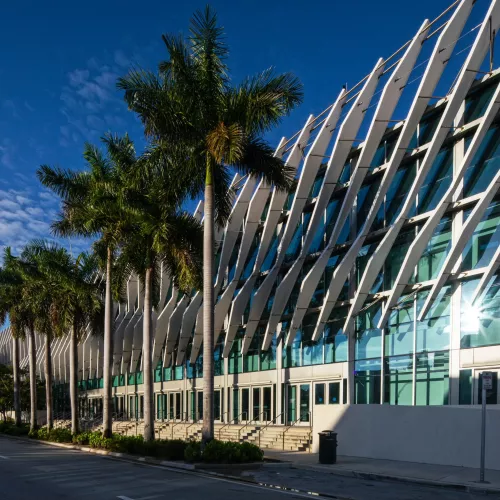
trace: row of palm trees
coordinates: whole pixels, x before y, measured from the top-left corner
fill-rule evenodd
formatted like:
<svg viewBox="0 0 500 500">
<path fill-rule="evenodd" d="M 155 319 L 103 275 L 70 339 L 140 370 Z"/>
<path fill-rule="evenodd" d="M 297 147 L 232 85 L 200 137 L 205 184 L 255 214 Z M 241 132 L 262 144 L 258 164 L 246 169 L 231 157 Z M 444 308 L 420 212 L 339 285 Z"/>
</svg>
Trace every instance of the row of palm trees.
<svg viewBox="0 0 500 500">
<path fill-rule="evenodd" d="M 103 429 L 106 436 L 111 434 L 112 405 L 111 376 L 113 333 L 113 300 L 120 301 L 126 279 L 133 272 L 139 277 L 144 293 L 144 309 L 142 354 L 144 374 L 144 438 L 154 439 L 152 347 L 152 311 L 158 300 L 158 277 L 162 267 L 181 291 L 203 288 L 203 437 L 205 441 L 213 438 L 214 255 L 214 224 L 223 225 L 228 220 L 233 199 L 229 184 L 234 171 L 261 178 L 278 189 L 289 189 L 293 175 L 262 136 L 302 101 L 302 85 L 289 73 L 276 75 L 269 69 L 236 85 L 231 82 L 227 65 L 228 49 L 214 11 L 209 7 L 193 16 L 188 37 L 162 35 L 168 58 L 160 63 L 157 72 L 135 69 L 116 82 L 130 110 L 137 114 L 143 124 L 148 147 L 138 156 L 130 137 L 107 134 L 103 136 L 104 152 L 87 143 L 83 154 L 89 168 L 77 172 L 43 165 L 37 172 L 39 180 L 62 199 L 61 212 L 52 226 L 53 234 L 60 236 L 82 236 L 95 238 L 91 255 L 83 254 L 74 259 L 61 247 L 43 242 L 33 242 L 17 257 L 6 251 L 0 289 L 3 302 L 0 310 L 9 315 L 15 336 L 27 334 L 30 341 L 30 372 L 35 370 L 34 331 L 44 333 L 50 350 L 50 338 L 71 332 L 70 382 L 73 432 L 77 432 L 77 343 L 86 330 L 98 333 L 104 329 L 104 367 Z M 182 210 L 183 202 L 205 193 L 203 229 L 194 218 Z M 37 278 L 40 292 L 30 292 Z M 15 275 L 17 285 L 4 285 Z M 32 401 L 32 426 L 36 423 L 33 414 L 36 404 Z M 45 366 L 47 384 L 50 367 Z"/>
</svg>

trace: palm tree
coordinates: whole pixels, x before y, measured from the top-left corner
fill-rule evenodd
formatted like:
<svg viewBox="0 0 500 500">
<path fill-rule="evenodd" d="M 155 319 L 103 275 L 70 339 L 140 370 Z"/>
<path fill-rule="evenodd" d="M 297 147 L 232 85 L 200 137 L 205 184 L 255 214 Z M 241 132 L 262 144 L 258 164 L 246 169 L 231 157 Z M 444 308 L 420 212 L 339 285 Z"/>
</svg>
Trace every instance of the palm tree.
<svg viewBox="0 0 500 500">
<path fill-rule="evenodd" d="M 78 410 L 78 344 L 87 331 L 101 336 L 103 328 L 103 315 L 104 309 L 102 297 L 103 291 L 96 279 L 99 271 L 98 258 L 94 255 L 83 252 L 74 259 L 65 248 L 58 247 L 58 258 L 48 262 L 48 269 L 59 288 L 59 292 L 57 300 L 57 313 L 53 319 L 52 326 L 56 335 L 70 334 L 70 384 L 71 422 L 71 430 L 73 434 L 79 433 Z"/>
<path fill-rule="evenodd" d="M 164 148 L 161 155 L 157 149 L 145 153 L 127 173 L 130 185 L 126 193 L 126 201 L 133 215 L 133 229 L 124 237 L 118 263 L 125 275 L 137 274 L 144 287 L 142 360 L 144 377 L 144 440 L 149 441 L 154 439 L 154 408 L 152 353 L 153 343 L 152 310 L 158 305 L 159 295 L 159 271 L 162 265 L 178 289 L 185 291 L 201 287 L 201 271 L 202 237 L 201 226 L 195 218 L 180 210 L 180 205 L 185 196 L 185 191 L 176 179 L 172 176 L 173 170 L 167 166 L 170 156 Z"/>
<path fill-rule="evenodd" d="M 192 197 L 204 191 L 205 201 L 204 228 L 203 297 L 203 367 L 204 389 L 203 418 L 203 438 L 205 442 L 213 438 L 213 384 L 214 302 L 213 284 L 214 268 L 214 223 L 223 224 L 228 217 L 232 198 L 228 192 L 231 167 L 245 174 L 261 177 L 279 189 L 288 189 L 291 181 L 291 172 L 286 169 L 282 160 L 273 156 L 273 148 L 261 137 L 302 101 L 302 84 L 289 73 L 276 75 L 269 69 L 236 85 L 231 83 L 226 63 L 228 49 L 223 40 L 223 29 L 218 25 L 215 13 L 208 5 L 204 12 L 197 12 L 191 22 L 188 40 L 176 35 L 163 35 L 169 59 L 159 64 L 159 75 L 145 70 L 135 70 L 118 80 L 118 88 L 124 91 L 129 108 L 137 113 L 145 126 L 145 134 L 156 141 L 158 148 L 165 143 L 178 145 L 175 165 L 178 176 L 186 175 Z"/>
<path fill-rule="evenodd" d="M 32 292 L 30 284 L 22 272 L 22 266 L 19 258 L 13 255 L 10 246 L 4 250 L 3 263 L 3 268 L 0 268 L 0 320 L 4 320 L 8 314 L 14 339 L 14 358 L 13 367 L 16 422 L 20 422 L 19 362 L 18 338 L 24 338 L 28 334 L 30 398 L 30 429 L 34 430 L 38 427 L 37 418 L 37 389 L 36 366 L 35 327 L 36 316 L 28 300 Z"/>
<path fill-rule="evenodd" d="M 112 431 L 112 358 L 113 336 L 112 301 L 113 297 L 112 284 L 112 271 L 117 249 L 127 224 L 127 213 L 122 201 L 122 192 L 124 180 L 123 169 L 130 166 L 135 160 L 135 152 L 133 144 L 127 134 L 122 138 L 107 133 L 102 139 L 106 149 L 106 155 L 90 144 L 85 144 L 84 157 L 89 169 L 80 173 L 42 165 L 37 172 L 40 181 L 63 199 L 63 207 L 58 219 L 52 226 L 53 233 L 60 236 L 73 236 L 100 237 L 94 246 L 97 254 L 103 256 L 101 267 L 105 270 L 106 281 L 104 331 L 104 361 L 103 376 L 104 380 L 103 409 L 103 437 L 111 437 Z"/>
<path fill-rule="evenodd" d="M 35 328 L 37 332 L 45 337 L 45 359 L 44 363 L 47 421 L 47 429 L 53 429 L 53 400 L 52 387 L 53 383 L 51 343 L 60 329 L 59 312 L 61 304 L 64 298 L 64 292 L 59 281 L 59 270 L 70 263 L 66 250 L 58 245 L 41 240 L 34 240 L 26 245 L 21 255 L 22 271 L 25 278 L 30 284 L 33 291 L 26 300 L 35 315 Z"/>
</svg>

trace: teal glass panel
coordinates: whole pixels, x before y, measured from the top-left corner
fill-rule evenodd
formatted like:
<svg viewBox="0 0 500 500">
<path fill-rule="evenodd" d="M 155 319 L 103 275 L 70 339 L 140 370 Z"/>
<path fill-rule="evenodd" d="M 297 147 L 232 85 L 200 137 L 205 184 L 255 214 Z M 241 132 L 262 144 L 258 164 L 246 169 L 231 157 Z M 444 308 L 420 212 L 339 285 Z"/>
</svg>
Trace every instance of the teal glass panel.
<svg viewBox="0 0 500 500">
<path fill-rule="evenodd" d="M 224 375 L 224 361 L 223 354 L 224 342 L 224 338 L 221 334 L 221 337 L 216 346 L 214 350 L 214 376 Z"/>
<path fill-rule="evenodd" d="M 467 244 L 463 252 L 463 260 L 461 268 L 462 271 L 481 268 L 486 266 L 491 262 L 496 250 L 500 244 L 500 203 L 494 201 L 488 208 L 482 219 L 477 226 L 472 237 Z"/>
<path fill-rule="evenodd" d="M 465 124 L 475 120 L 483 116 L 490 102 L 495 89 L 496 89 L 496 85 L 491 85 L 486 88 L 482 87 L 480 91 L 475 92 L 466 98 L 465 104 L 464 121 Z"/>
<path fill-rule="evenodd" d="M 262 327 L 259 327 L 256 332 L 255 332 L 247 352 L 243 357 L 243 372 L 253 372 L 259 370 L 259 345 L 261 342 L 262 336 L 261 331 Z"/>
<path fill-rule="evenodd" d="M 416 362 L 416 384 L 415 382 L 416 405 L 444 405 L 448 404 L 449 396 L 449 351 L 443 352 L 425 352 L 417 355 Z"/>
<path fill-rule="evenodd" d="M 459 405 L 471 405 L 473 401 L 472 402 L 473 390 L 473 378 L 472 369 L 467 369 L 463 370 L 460 370 L 459 377 Z"/>
<path fill-rule="evenodd" d="M 477 347 L 500 344 L 500 274 L 497 274 L 490 279 L 485 292 L 473 305 L 471 299 L 474 291 L 479 283 L 479 279 L 468 281 L 462 283 L 461 306 L 461 348 Z"/>
<path fill-rule="evenodd" d="M 354 400 L 355 404 L 380 404 L 381 400 L 381 364 L 380 359 L 374 359 L 370 360 L 355 361 L 354 384 Z"/>
<path fill-rule="evenodd" d="M 246 280 L 250 276 L 253 270 L 256 260 L 258 253 L 261 236 L 261 233 L 257 233 L 255 236 L 248 254 L 244 269 L 240 279 Z"/>
<path fill-rule="evenodd" d="M 378 242 L 363 246 L 358 253 L 356 260 L 356 281 L 357 285 L 359 285 L 369 260 L 375 251 L 378 245 Z"/>
<path fill-rule="evenodd" d="M 399 169 L 392 180 L 389 190 L 387 191 L 384 203 L 384 220 L 377 219 L 372 226 L 372 231 L 383 227 L 383 225 L 388 226 L 393 224 L 400 213 L 412 184 L 415 178 L 416 172 L 416 163 L 411 164 Z M 416 213 L 415 204 L 413 204 L 413 208 L 409 211 L 408 216 L 411 217 Z"/>
<path fill-rule="evenodd" d="M 141 371 L 136 373 L 137 377 L 136 378 L 136 382 L 138 385 L 143 384 L 143 372 Z"/>
<path fill-rule="evenodd" d="M 239 330 L 237 333 L 232 345 L 228 359 L 228 370 L 229 374 L 242 373 L 243 369 L 241 350 L 242 344 L 242 339 L 244 335 L 244 331 Z"/>
<path fill-rule="evenodd" d="M 302 337 L 302 347 L 303 353 L 302 366 L 307 366 L 312 365 L 323 364 L 323 337 L 322 335 L 318 341 L 313 341 L 312 339 L 319 315 L 319 313 L 309 314 L 305 316 L 302 325 L 303 336 Z"/>
<path fill-rule="evenodd" d="M 171 381 L 172 379 L 172 369 L 171 367 L 167 367 L 163 369 L 163 380 L 166 381 Z"/>
<path fill-rule="evenodd" d="M 288 195 L 284 205 L 283 210 L 287 211 L 291 209 L 292 205 L 295 195 L 295 189 L 297 188 L 295 188 L 291 191 L 290 191 Z"/>
<path fill-rule="evenodd" d="M 399 136 L 399 132 L 397 133 L 392 133 L 390 136 L 383 139 L 377 149 L 371 163 L 370 170 L 371 170 L 386 163 L 390 158 L 394 149 L 395 144 Z"/>
<path fill-rule="evenodd" d="M 263 272 L 271 269 L 275 262 L 277 254 L 277 250 L 279 242 L 281 238 L 285 225 L 284 223 L 279 232 L 279 234 L 277 229 L 271 241 L 270 246 L 262 265 L 260 271 Z"/>
<path fill-rule="evenodd" d="M 495 125 L 490 128 L 487 133 L 473 159 L 464 176 L 464 197 L 468 197 L 483 192 L 488 186 L 498 171 L 500 164 L 500 131 L 499 127 Z"/>
<path fill-rule="evenodd" d="M 328 321 L 325 326 L 323 334 L 324 338 L 324 348 L 325 352 L 324 357 L 325 363 L 331 363 L 347 361 L 348 351 L 348 337 L 344 332 L 343 328 L 348 312 L 348 307 L 342 307 L 340 308 L 334 308 L 331 313 Z"/>
<path fill-rule="evenodd" d="M 383 286 L 384 290 L 391 290 L 395 284 L 395 280 L 410 246 L 414 240 L 415 236 L 414 228 L 406 231 L 402 231 L 397 237 L 384 263 L 384 278 L 383 276 L 384 285 Z"/>
<path fill-rule="evenodd" d="M 324 171 L 321 175 L 317 176 L 312 186 L 309 194 L 309 198 L 313 198 L 317 197 L 321 189 L 322 183 L 323 185 L 324 175 Z"/>
<path fill-rule="evenodd" d="M 359 191 L 357 197 L 357 224 L 358 228 L 361 228 L 366 220 L 371 209 L 376 195 L 379 189 L 381 180 L 377 179 L 371 184 L 363 186 Z"/>
<path fill-rule="evenodd" d="M 419 191 L 417 210 L 419 214 L 427 212 L 434 209 L 442 198 L 451 183 L 453 172 L 453 148 L 445 148 L 439 152 Z"/>
<path fill-rule="evenodd" d="M 414 304 L 413 295 L 409 296 L 402 296 L 396 308 L 392 310 L 389 318 L 384 339 L 385 351 L 385 356 L 392 356 L 405 354 L 409 354 L 413 352 L 414 334 Z"/>
<path fill-rule="evenodd" d="M 418 267 L 417 278 L 419 282 L 433 279 L 437 277 L 451 248 L 451 218 L 447 216 L 442 218 L 429 241 L 426 248 L 422 254 L 418 263 Z"/>
<path fill-rule="evenodd" d="M 272 370 L 276 368 L 276 360 L 277 340 L 277 336 L 278 335 L 274 334 L 269 348 L 266 352 L 261 350 L 260 355 L 260 371 Z"/>
<path fill-rule="evenodd" d="M 302 342 L 302 333 L 300 329 L 296 332 L 295 337 L 291 346 L 283 348 L 283 368 L 289 368 L 301 366 Z"/>
<path fill-rule="evenodd" d="M 307 230 L 311 218 L 312 212 L 302 213 L 301 219 L 302 218 L 296 229 L 293 237 L 291 241 L 285 254 L 285 262 L 291 261 L 296 259 L 299 255 L 302 248 L 302 242 Z"/>
<path fill-rule="evenodd" d="M 384 361 L 384 403 L 395 405 L 412 405 L 413 389 L 413 355 L 386 357 Z"/>
<path fill-rule="evenodd" d="M 421 146 L 430 142 L 437 128 L 440 119 L 443 112 L 443 108 L 441 108 L 435 112 L 430 113 L 423 118 L 419 125 L 419 129 L 418 146 Z"/>
<path fill-rule="evenodd" d="M 376 327 L 381 315 L 382 305 L 381 301 L 376 303 L 359 313 L 356 319 L 355 352 L 355 359 L 358 360 L 377 357 L 380 358 L 381 354 L 381 340 L 382 330 Z"/>
<path fill-rule="evenodd" d="M 422 321 L 417 321 L 416 342 L 416 348 L 418 352 L 432 351 L 449 348 L 450 342 L 451 323 L 450 319 L 451 297 L 451 286 L 444 286 L 441 291 L 434 301 L 430 309 Z M 429 290 L 417 293 L 417 317 L 430 291 Z"/>
<path fill-rule="evenodd" d="M 128 376 L 127 386 L 128 385 L 135 385 L 136 381 L 136 374 L 134 373 L 130 373 Z"/>
</svg>

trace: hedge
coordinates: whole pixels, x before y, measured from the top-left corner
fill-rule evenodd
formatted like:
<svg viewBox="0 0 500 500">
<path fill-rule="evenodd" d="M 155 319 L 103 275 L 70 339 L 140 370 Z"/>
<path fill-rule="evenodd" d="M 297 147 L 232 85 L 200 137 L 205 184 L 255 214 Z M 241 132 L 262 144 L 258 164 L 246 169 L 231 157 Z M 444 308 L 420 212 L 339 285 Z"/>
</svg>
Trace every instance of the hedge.
<svg viewBox="0 0 500 500">
<path fill-rule="evenodd" d="M 124 436 L 114 433 L 111 438 L 104 438 L 100 432 L 85 432 L 72 435 L 69 429 L 59 428 L 48 430 L 45 426 L 31 432 L 26 424 L 18 428 L 11 422 L 0 422 L 0 433 L 15 435 L 28 435 L 30 438 L 59 443 L 71 443 L 109 451 L 148 456 L 159 459 L 177 461 L 185 460 L 189 462 L 224 463 L 230 464 L 235 463 L 258 462 L 263 460 L 263 452 L 256 446 L 248 442 L 240 443 L 214 440 L 205 445 L 203 451 L 200 441 L 166 440 L 161 439 L 145 442 L 142 436 Z"/>
</svg>

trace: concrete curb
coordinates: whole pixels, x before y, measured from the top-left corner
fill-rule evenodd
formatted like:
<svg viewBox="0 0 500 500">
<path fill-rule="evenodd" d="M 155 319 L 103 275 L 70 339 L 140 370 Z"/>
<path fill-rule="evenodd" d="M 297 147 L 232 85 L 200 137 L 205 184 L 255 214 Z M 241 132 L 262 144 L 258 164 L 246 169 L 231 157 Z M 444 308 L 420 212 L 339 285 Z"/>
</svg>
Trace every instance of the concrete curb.
<svg viewBox="0 0 500 500">
<path fill-rule="evenodd" d="M 9 439 L 52 446 L 90 453 L 133 463 L 142 463 L 148 465 L 153 465 L 186 472 L 190 472 L 229 479 L 235 481 L 285 491 L 338 500 L 352 500 L 352 498 L 333 495 L 325 492 L 316 492 L 288 487 L 284 485 L 276 485 L 210 470 L 208 464 L 188 464 L 179 462 L 158 460 L 150 457 L 140 457 L 133 455 L 96 449 L 78 445 L 50 442 L 33 439 L 0 434 L 0 436 Z M 325 467 L 310 465 L 299 465 L 292 462 L 275 462 L 273 463 L 254 464 L 262 467 L 281 466 L 287 466 L 293 469 L 303 469 L 326 473 L 334 475 L 374 481 L 389 481 L 449 489 L 471 493 L 490 494 L 500 494 L 500 488 L 486 485 L 459 483 L 451 483 L 426 479 L 366 472 L 353 470 L 331 469 Z M 222 469 L 227 468 L 229 464 L 216 464 L 216 467 L 210 465 L 210 469 Z M 242 470 L 243 466 L 230 465 L 230 467 Z"/>
<path fill-rule="evenodd" d="M 301 465 L 296 464 L 289 462 L 290 467 L 297 469 L 304 469 L 346 477 L 352 477 L 360 479 L 376 481 L 388 481 L 412 484 L 416 484 L 433 487 L 449 489 L 471 493 L 490 494 L 496 494 L 500 493 L 500 488 L 495 486 L 490 486 L 483 484 L 457 483 L 440 481 L 428 479 L 393 475 L 352 470 L 332 469 L 320 467 L 321 466 Z"/>
</svg>

